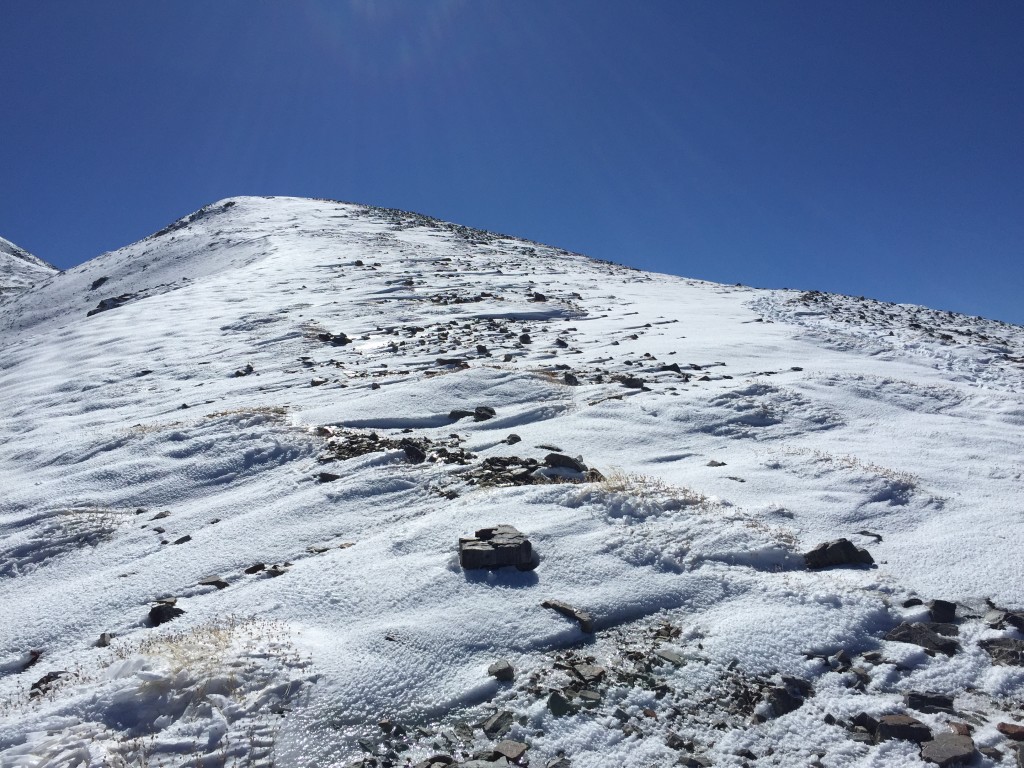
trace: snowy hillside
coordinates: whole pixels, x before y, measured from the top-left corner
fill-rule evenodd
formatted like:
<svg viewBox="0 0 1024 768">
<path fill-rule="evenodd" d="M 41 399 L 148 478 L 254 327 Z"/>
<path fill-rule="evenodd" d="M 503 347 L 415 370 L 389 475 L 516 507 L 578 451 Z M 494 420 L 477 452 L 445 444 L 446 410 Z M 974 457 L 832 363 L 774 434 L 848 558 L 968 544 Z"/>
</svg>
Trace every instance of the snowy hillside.
<svg viewBox="0 0 1024 768">
<path fill-rule="evenodd" d="M 14 293 L 21 291 L 56 274 L 58 270 L 45 262 L 4 238 L 0 237 L 0 302 Z"/>
<path fill-rule="evenodd" d="M 758 290 L 645 273 L 531 243 L 395 211 L 318 200 L 237 198 L 207 206 L 148 239 L 91 260 L 0 306 L 0 766 L 500 766 L 828 766 L 1011 765 L 1024 732 L 1024 568 L 1019 536 L 1024 517 L 1024 328 L 976 318 L 815 292 Z M 497 524 L 515 526 L 532 544 L 536 569 L 462 569 L 458 541 Z M 806 558 L 820 543 L 849 540 Z"/>
</svg>

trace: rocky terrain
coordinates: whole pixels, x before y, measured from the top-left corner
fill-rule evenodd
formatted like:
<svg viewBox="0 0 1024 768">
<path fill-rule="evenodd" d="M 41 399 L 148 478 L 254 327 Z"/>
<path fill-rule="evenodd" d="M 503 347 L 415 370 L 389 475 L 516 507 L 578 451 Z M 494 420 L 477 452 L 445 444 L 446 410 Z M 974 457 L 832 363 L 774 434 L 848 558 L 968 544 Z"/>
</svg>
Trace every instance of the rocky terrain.
<svg viewBox="0 0 1024 768">
<path fill-rule="evenodd" d="M 769 291 L 646 273 L 534 243 L 395 210 L 296 198 L 235 198 L 211 204 L 139 242 L 0 296 L 0 766 L 546 766 L 1010 766 L 1024 764 L 1024 559 L 1020 554 L 1024 457 L 1024 328 L 979 318 L 812 291 Z"/>
</svg>

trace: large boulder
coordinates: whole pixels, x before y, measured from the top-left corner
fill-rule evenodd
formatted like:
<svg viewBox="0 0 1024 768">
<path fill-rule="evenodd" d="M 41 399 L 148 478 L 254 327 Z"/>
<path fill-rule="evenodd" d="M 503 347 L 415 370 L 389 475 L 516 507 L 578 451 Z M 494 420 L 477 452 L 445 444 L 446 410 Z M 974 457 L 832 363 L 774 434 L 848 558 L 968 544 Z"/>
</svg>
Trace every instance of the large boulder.
<svg viewBox="0 0 1024 768">
<path fill-rule="evenodd" d="M 531 544 L 527 537 L 511 525 L 499 525 L 494 527 L 477 530 L 474 537 L 460 538 L 459 543 L 460 565 L 465 569 L 494 569 L 506 566 L 514 566 L 522 570 L 529 570 L 536 564 Z"/>
<path fill-rule="evenodd" d="M 867 550 L 857 547 L 845 537 L 833 541 L 822 543 L 804 555 L 806 567 L 810 569 L 818 569 L 846 565 L 871 565 L 875 562 Z"/>
</svg>

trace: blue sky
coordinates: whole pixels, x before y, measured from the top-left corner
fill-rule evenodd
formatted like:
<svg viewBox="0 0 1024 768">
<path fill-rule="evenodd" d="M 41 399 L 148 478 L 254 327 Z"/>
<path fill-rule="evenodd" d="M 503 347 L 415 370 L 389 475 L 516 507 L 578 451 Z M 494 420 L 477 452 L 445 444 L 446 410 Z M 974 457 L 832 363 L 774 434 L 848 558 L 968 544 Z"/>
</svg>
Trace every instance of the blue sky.
<svg viewBox="0 0 1024 768">
<path fill-rule="evenodd" d="M 845 2 L 602 2 L 598 0 L 427 0 L 161 1 L 0 0 L 0 234 L 63 268 L 138 239 L 210 201 L 244 193 L 326 197 L 413 210 L 649 269 L 732 283 L 825 290 L 930 305 L 1024 324 L 1024 4 L 1018 2 L 885 1 Z"/>
</svg>

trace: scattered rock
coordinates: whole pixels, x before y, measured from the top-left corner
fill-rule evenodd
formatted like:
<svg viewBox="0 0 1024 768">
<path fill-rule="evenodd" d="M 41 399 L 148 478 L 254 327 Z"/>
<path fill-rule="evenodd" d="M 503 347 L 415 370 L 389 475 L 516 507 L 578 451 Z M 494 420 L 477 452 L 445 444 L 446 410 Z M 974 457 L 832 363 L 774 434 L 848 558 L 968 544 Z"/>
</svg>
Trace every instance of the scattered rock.
<svg viewBox="0 0 1024 768">
<path fill-rule="evenodd" d="M 493 663 L 488 668 L 488 674 L 496 679 L 500 681 L 507 682 L 513 681 L 515 676 L 515 672 L 513 667 L 508 661 L 503 659 Z"/>
<path fill-rule="evenodd" d="M 932 740 L 932 735 L 930 729 L 918 719 L 907 715 L 884 715 L 879 719 L 875 734 L 876 741 L 880 742 L 892 739 L 898 739 L 921 743 Z"/>
<path fill-rule="evenodd" d="M 804 554 L 805 563 L 808 569 L 817 569 L 843 565 L 873 565 L 873 559 L 868 551 L 857 547 L 845 537 L 833 541 L 820 544 L 812 550 Z"/>
<path fill-rule="evenodd" d="M 585 683 L 593 683 L 602 679 L 606 675 L 606 670 L 603 666 L 588 664 L 578 664 L 572 667 L 572 671 Z"/>
<path fill-rule="evenodd" d="M 189 535 L 185 535 L 172 542 L 175 545 L 179 545 L 191 541 L 192 537 Z"/>
<path fill-rule="evenodd" d="M 586 633 L 594 633 L 593 616 L 588 612 L 579 610 L 568 604 L 559 600 L 546 600 L 540 604 L 542 607 L 554 610 L 562 615 L 575 620 L 579 623 L 582 631 Z"/>
<path fill-rule="evenodd" d="M 329 332 L 323 332 L 316 335 L 319 341 L 335 346 L 343 346 L 349 344 L 352 340 L 344 333 L 333 334 Z"/>
<path fill-rule="evenodd" d="M 48 673 L 41 678 L 32 683 L 30 687 L 30 697 L 36 697 L 45 694 L 61 676 L 67 674 L 66 670 L 52 671 Z"/>
<path fill-rule="evenodd" d="M 710 460 L 706 466 L 711 467 L 719 467 L 726 466 L 725 462 L 714 460 Z"/>
<path fill-rule="evenodd" d="M 492 739 L 501 737 L 510 729 L 514 721 L 514 716 L 512 712 L 507 710 L 500 710 L 482 723 L 482 729 L 485 735 Z"/>
<path fill-rule="evenodd" d="M 526 333 L 524 333 L 519 336 L 519 342 L 522 344 L 528 344 L 532 342 L 530 335 Z"/>
<path fill-rule="evenodd" d="M 232 375 L 237 378 L 247 376 L 253 373 L 254 369 L 251 363 L 249 363 L 242 369 L 236 370 Z"/>
<path fill-rule="evenodd" d="M 507 436 L 505 440 L 506 444 L 511 445 L 521 442 L 521 437 L 516 434 L 512 433 Z"/>
<path fill-rule="evenodd" d="M 405 439 L 401 441 L 400 445 L 404 452 L 408 461 L 415 464 L 423 463 L 427 457 L 426 451 L 414 441 L 410 439 Z"/>
<path fill-rule="evenodd" d="M 211 575 L 197 582 L 199 586 L 213 586 L 220 590 L 227 588 L 229 584 L 217 575 Z"/>
<path fill-rule="evenodd" d="M 928 603 L 931 621 L 941 623 L 953 623 L 956 619 L 956 604 L 954 603 L 942 600 L 933 600 Z"/>
<path fill-rule="evenodd" d="M 1017 741 L 1024 741 L 1024 725 L 1004 722 L 1001 722 L 996 725 L 997 730 L 1008 738 Z"/>
<path fill-rule="evenodd" d="M 555 690 L 549 695 L 546 706 L 551 713 L 556 717 L 562 717 L 573 713 L 576 709 L 563 694 Z"/>
<path fill-rule="evenodd" d="M 550 453 L 545 457 L 544 462 L 546 466 L 554 468 L 564 468 L 579 472 L 586 472 L 588 468 L 583 462 L 580 457 L 575 458 L 559 453 Z"/>
<path fill-rule="evenodd" d="M 999 664 L 1017 666 L 1024 666 L 1024 640 L 1019 640 L 1012 638 L 994 638 L 980 641 L 979 645 L 989 654 L 994 662 Z"/>
<path fill-rule="evenodd" d="M 953 733 L 939 733 L 933 740 L 922 743 L 921 756 L 926 762 L 934 763 L 943 768 L 956 764 L 970 762 L 975 752 L 975 745 L 970 736 L 960 735 Z"/>
<path fill-rule="evenodd" d="M 891 631 L 885 636 L 885 640 L 914 644 L 929 650 L 942 653 L 948 656 L 952 656 L 960 650 L 960 646 L 957 641 L 943 636 L 925 624 L 919 623 L 902 623 Z"/>
<path fill-rule="evenodd" d="M 149 612 L 149 622 L 155 627 L 170 621 L 179 616 L 183 615 L 185 611 L 168 602 L 161 602 L 151 608 Z"/>
<path fill-rule="evenodd" d="M 511 740 L 502 740 L 495 745 L 494 750 L 502 755 L 510 761 L 515 761 L 522 757 L 529 748 L 527 744 Z"/>
<path fill-rule="evenodd" d="M 251 575 L 263 571 L 266 567 L 264 563 L 257 563 L 249 567 L 244 570 L 244 573 Z"/>
<path fill-rule="evenodd" d="M 327 472 L 320 472 L 318 476 L 318 483 L 328 483 L 333 482 L 338 480 L 342 477 L 338 474 Z"/>
<path fill-rule="evenodd" d="M 311 380 L 310 385 L 312 387 L 317 387 L 327 383 L 328 379 L 321 377 L 316 377 Z"/>
<path fill-rule="evenodd" d="M 904 701 L 907 706 L 918 711 L 930 714 L 934 714 L 938 712 L 952 712 L 953 706 L 953 698 L 938 694 L 928 694 L 915 692 L 911 692 L 904 695 Z"/>
<path fill-rule="evenodd" d="M 580 381 L 576 376 L 570 372 L 565 372 L 563 375 L 563 380 L 566 385 L 571 386 L 580 386 Z"/>
<path fill-rule="evenodd" d="M 511 525 L 499 525 L 494 527 L 477 530 L 473 538 L 459 538 L 459 551 L 460 565 L 465 569 L 492 569 L 508 566 L 515 566 L 523 570 L 527 570 L 534 565 L 534 557 L 531 543 L 523 534 Z"/>
<path fill-rule="evenodd" d="M 486 406 L 480 406 L 475 408 L 473 414 L 474 420 L 478 422 L 488 420 L 496 416 L 496 412 L 492 407 Z"/>
<path fill-rule="evenodd" d="M 111 643 L 114 637 L 112 633 L 108 632 L 104 632 L 100 634 L 96 644 L 97 647 L 108 647 Z"/>
</svg>

